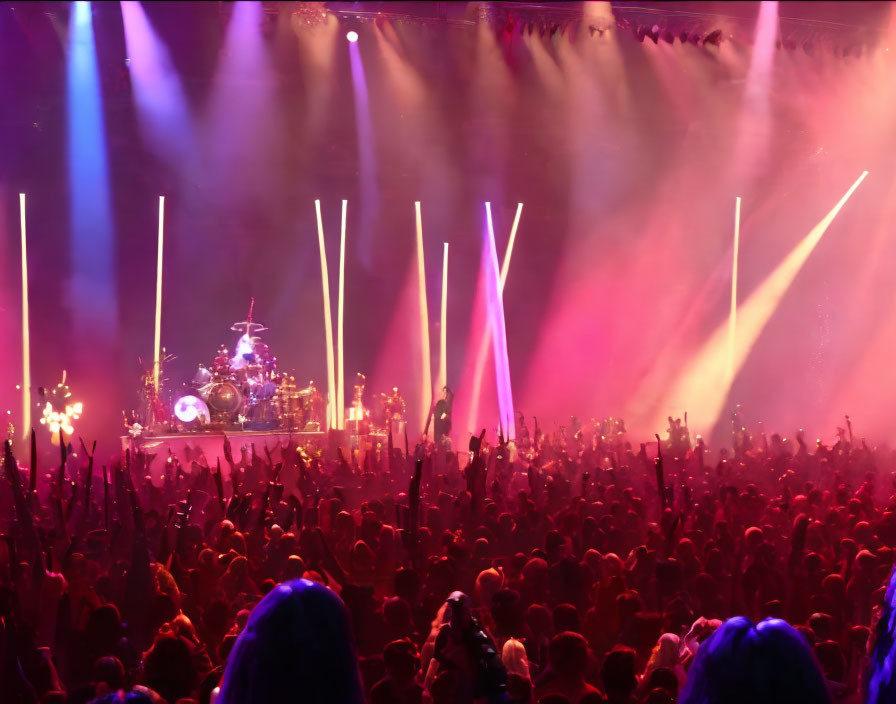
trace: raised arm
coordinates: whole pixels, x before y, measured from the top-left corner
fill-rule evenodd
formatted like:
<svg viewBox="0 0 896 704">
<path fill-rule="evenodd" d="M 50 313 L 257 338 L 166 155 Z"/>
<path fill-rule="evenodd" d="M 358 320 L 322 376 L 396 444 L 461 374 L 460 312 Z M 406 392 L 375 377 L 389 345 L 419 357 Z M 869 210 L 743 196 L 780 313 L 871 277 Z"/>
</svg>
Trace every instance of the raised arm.
<svg viewBox="0 0 896 704">
<path fill-rule="evenodd" d="M 35 571 L 45 575 L 46 569 L 38 531 L 31 508 L 25 496 L 18 467 L 12 451 L 10 441 L 6 441 L 4 447 L 4 475 L 11 487 L 17 518 L 21 524 L 29 560 L 35 567 Z"/>
</svg>

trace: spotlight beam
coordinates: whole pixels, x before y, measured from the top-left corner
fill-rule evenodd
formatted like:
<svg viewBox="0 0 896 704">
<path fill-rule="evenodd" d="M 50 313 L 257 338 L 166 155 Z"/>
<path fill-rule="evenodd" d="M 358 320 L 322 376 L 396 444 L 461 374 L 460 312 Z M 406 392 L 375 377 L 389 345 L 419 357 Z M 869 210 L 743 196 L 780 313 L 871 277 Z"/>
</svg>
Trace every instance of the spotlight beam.
<svg viewBox="0 0 896 704">
<path fill-rule="evenodd" d="M 426 287 L 422 225 L 421 202 L 416 200 L 415 208 L 417 255 L 418 288 L 421 340 L 421 387 L 420 392 L 421 416 L 421 428 L 425 428 L 427 423 L 433 390 L 432 386 L 431 369 L 430 339 Z"/>
<path fill-rule="evenodd" d="M 23 402 L 22 425 L 22 437 L 26 439 L 32 431 L 31 406 L 30 337 L 28 277 L 27 254 L 26 217 L 26 197 L 24 193 L 19 193 L 20 211 L 21 258 L 22 354 L 22 396 Z"/>
<path fill-rule="evenodd" d="M 472 429 L 475 427 L 478 413 L 478 407 L 484 373 L 485 366 L 491 341 L 491 329 L 487 322 L 483 331 L 475 359 L 470 410 L 468 418 L 468 428 Z M 514 244 L 523 206 L 522 202 L 518 204 L 517 209 L 502 263 L 499 284 L 502 297 L 507 277 Z"/>
<path fill-rule="evenodd" d="M 113 214 L 101 73 L 93 25 L 91 2 L 72 2 L 67 45 L 66 73 L 68 178 L 71 186 L 70 209 L 68 300 L 72 310 L 72 327 L 78 330 L 90 330 L 90 341 L 76 340 L 71 347 L 69 364 L 74 373 L 99 393 L 96 384 L 105 379 L 104 367 L 115 363 L 114 350 L 118 340 L 119 318 L 119 299 L 116 272 L 118 242 Z"/>
<path fill-rule="evenodd" d="M 837 215 L 869 173 L 864 171 L 837 203 L 824 217 L 791 251 L 738 308 L 738 344 L 733 352 L 732 379 L 739 372 L 759 337 L 798 273 Z M 709 430 L 717 423 L 730 391 L 730 385 L 726 380 L 726 345 L 727 324 L 722 324 L 710 336 L 678 377 L 663 400 L 660 411 L 654 421 L 654 427 L 662 427 L 669 408 L 687 408 L 692 418 L 696 418 Z"/>
<path fill-rule="evenodd" d="M 358 158 L 358 170 L 360 193 L 359 225 L 355 240 L 358 253 L 365 267 L 369 268 L 373 267 L 373 260 L 370 223 L 375 220 L 379 205 L 376 163 L 375 139 L 365 70 L 358 43 L 350 43 L 348 47 L 353 90 Z"/>
<path fill-rule="evenodd" d="M 139 129 L 154 150 L 165 159 L 181 168 L 192 166 L 195 159 L 195 128 L 179 74 L 175 69 L 166 45 L 154 31 L 140 2 L 133 0 L 127 0 L 120 3 L 125 42 L 128 59 L 128 71 L 134 100 L 135 116 Z"/>
<path fill-rule="evenodd" d="M 327 428 L 335 428 L 335 382 L 333 336 L 328 274 L 324 235 L 320 204 L 320 200 L 315 200 L 320 257 L 325 329 L 328 391 L 327 402 Z"/>
<path fill-rule="evenodd" d="M 500 427 L 508 439 L 515 439 L 515 427 L 511 384 L 502 291 L 490 203 L 486 201 L 487 237 L 487 258 L 486 270 L 489 278 L 488 297 L 490 304 L 490 313 L 497 388 L 500 414 L 501 418 Z"/>
</svg>

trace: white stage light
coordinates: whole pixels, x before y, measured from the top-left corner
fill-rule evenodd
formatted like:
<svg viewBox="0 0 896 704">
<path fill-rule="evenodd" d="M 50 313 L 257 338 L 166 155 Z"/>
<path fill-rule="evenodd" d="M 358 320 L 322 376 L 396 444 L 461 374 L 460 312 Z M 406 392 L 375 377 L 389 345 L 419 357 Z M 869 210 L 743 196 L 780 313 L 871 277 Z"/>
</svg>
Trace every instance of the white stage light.
<svg viewBox="0 0 896 704">
<path fill-rule="evenodd" d="M 210 415 L 208 407 L 202 399 L 192 395 L 182 396 L 176 403 L 174 410 L 176 417 L 184 423 L 190 423 L 194 421 L 198 418 L 201 422 L 206 424 L 210 422 Z"/>
</svg>

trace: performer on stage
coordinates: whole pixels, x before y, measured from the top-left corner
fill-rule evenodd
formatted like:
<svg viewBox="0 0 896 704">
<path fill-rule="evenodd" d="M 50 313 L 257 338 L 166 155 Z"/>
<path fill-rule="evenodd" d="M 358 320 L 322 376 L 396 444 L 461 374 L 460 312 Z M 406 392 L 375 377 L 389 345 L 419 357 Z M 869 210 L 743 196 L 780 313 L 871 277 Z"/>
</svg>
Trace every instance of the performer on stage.
<svg viewBox="0 0 896 704">
<path fill-rule="evenodd" d="M 435 406 L 434 413 L 434 439 L 436 443 L 443 443 L 449 437 L 452 425 L 453 392 L 447 386 L 442 389 L 442 396 Z"/>
<path fill-rule="evenodd" d="M 354 409 L 354 420 L 360 420 L 364 418 L 366 414 L 363 403 L 363 398 L 366 386 L 366 376 L 358 371 L 356 378 L 356 382 L 354 389 L 353 401 L 352 405 Z"/>
<path fill-rule="evenodd" d="M 354 432 L 361 434 L 369 431 L 369 412 L 364 406 L 363 399 L 366 386 L 366 376 L 359 372 L 356 375 L 356 382 L 351 407 L 349 408 L 348 419 Z"/>
</svg>

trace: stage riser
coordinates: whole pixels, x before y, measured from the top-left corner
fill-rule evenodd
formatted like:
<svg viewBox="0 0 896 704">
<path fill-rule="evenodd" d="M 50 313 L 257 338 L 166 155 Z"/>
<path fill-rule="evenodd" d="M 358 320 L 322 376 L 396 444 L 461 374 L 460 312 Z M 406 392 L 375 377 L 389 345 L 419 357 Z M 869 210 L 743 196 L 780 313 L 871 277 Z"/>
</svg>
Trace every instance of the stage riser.
<svg viewBox="0 0 896 704">
<path fill-rule="evenodd" d="M 191 434 L 137 437 L 126 436 L 121 438 L 122 452 L 129 449 L 133 455 L 140 451 L 155 455 L 156 459 L 151 466 L 153 482 L 160 481 L 165 460 L 172 451 L 188 473 L 190 466 L 186 452 L 189 446 L 192 459 L 196 459 L 200 448 L 212 468 L 220 458 L 225 476 L 229 470 L 224 455 L 224 443 L 225 435 L 221 433 L 198 433 Z M 273 451 L 278 442 L 282 448 L 302 446 L 308 448 L 310 453 L 310 448 L 328 450 L 328 433 L 319 432 L 239 431 L 225 434 L 230 441 L 234 460 L 239 461 L 241 454 L 241 448 L 245 446 L 251 454 L 253 442 L 256 451 L 263 456 L 265 445 Z"/>
</svg>

